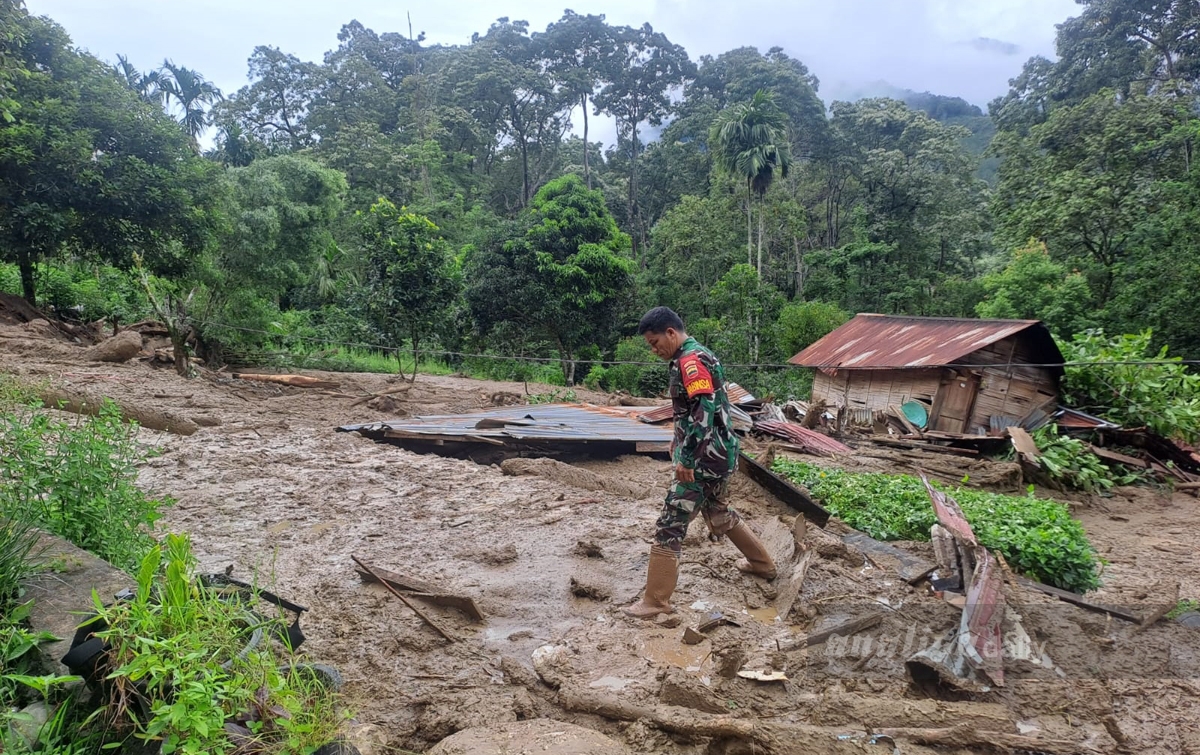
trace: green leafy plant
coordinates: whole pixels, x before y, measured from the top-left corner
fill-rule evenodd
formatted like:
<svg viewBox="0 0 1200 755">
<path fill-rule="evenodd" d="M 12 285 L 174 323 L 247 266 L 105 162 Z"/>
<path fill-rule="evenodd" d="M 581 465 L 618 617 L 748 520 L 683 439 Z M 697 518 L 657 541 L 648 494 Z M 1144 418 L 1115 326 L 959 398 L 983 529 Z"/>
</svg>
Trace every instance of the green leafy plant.
<svg viewBox="0 0 1200 755">
<path fill-rule="evenodd" d="M 56 419 L 46 412 L 29 406 L 0 415 L 0 446 L 6 450 L 0 459 L 0 516 L 28 521 L 46 529 L 126 570 L 134 568 L 153 541 L 148 532 L 169 500 L 149 497 L 136 486 L 136 466 L 147 454 L 135 441 L 136 426 L 124 424 L 117 406 L 107 401 L 97 416 L 70 421 Z"/>
<path fill-rule="evenodd" d="M 1182 599 L 1177 604 L 1167 615 L 1167 618 L 1176 619 L 1183 614 L 1198 611 L 1200 611 L 1200 602 L 1195 599 Z"/>
<path fill-rule="evenodd" d="M 1071 517 L 1064 503 L 1029 496 L 1014 497 L 972 489 L 949 487 L 934 483 L 960 504 L 982 546 L 1001 552 L 1016 571 L 1063 589 L 1084 592 L 1099 587 L 1098 558 L 1079 522 Z M 773 462 L 773 470 L 808 488 L 829 510 L 851 526 L 879 540 L 929 540 L 931 526 L 937 522 L 927 493 L 918 477 L 848 472 L 824 468 L 780 457 Z"/>
<path fill-rule="evenodd" d="M 1148 329 L 1139 333 L 1108 337 L 1100 330 L 1089 330 L 1062 344 L 1065 360 L 1082 364 L 1066 367 L 1064 394 L 1070 405 L 1096 413 L 1116 423 L 1131 427 L 1145 426 L 1164 436 L 1194 442 L 1200 440 L 1200 376 L 1189 371 L 1178 357 L 1168 357 L 1167 347 L 1152 349 L 1153 333 Z M 1145 364 L 1145 360 L 1157 360 L 1157 364 Z"/>
<path fill-rule="evenodd" d="M 533 394 L 527 396 L 526 400 L 528 404 L 532 405 L 562 403 L 575 403 L 578 399 L 576 392 L 572 389 L 560 390 L 556 389 L 547 393 Z"/>
<path fill-rule="evenodd" d="M 1138 475 L 1130 473 L 1117 473 L 1104 464 L 1083 441 L 1059 434 L 1057 426 L 1050 425 L 1035 432 L 1033 437 L 1041 454 L 1039 461 L 1043 469 L 1054 479 L 1070 487 L 1089 492 L 1103 492 L 1117 485 L 1131 484 L 1139 479 Z"/>
<path fill-rule="evenodd" d="M 253 612 L 246 597 L 206 588 L 197 575 L 188 537 L 168 534 L 164 546 L 154 546 L 139 564 L 135 597 L 106 607 L 96 598 L 97 613 L 106 628 L 96 633 L 109 647 L 103 658 L 102 698 L 118 735 L 131 730 L 138 739 L 161 742 L 162 753 L 308 753 L 335 739 L 344 716 L 335 693 L 306 675 L 292 672 L 291 652 L 261 639 L 279 628 L 279 618 L 265 618 Z"/>
</svg>

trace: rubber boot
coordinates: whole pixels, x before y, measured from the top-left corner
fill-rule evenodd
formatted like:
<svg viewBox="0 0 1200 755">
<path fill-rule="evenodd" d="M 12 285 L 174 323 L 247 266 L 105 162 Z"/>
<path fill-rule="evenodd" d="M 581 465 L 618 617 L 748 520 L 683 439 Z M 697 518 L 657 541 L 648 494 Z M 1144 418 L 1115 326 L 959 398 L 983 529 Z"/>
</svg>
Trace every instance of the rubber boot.
<svg viewBox="0 0 1200 755">
<path fill-rule="evenodd" d="M 673 613 L 674 609 L 669 602 L 677 583 L 678 569 L 678 556 L 669 548 L 656 545 L 651 548 L 646 585 L 641 600 L 623 609 L 627 615 L 638 618 L 649 619 L 661 613 Z"/>
<path fill-rule="evenodd" d="M 737 560 L 736 566 L 740 571 L 769 580 L 776 578 L 776 566 L 761 542 L 751 529 L 744 522 L 740 522 L 727 533 L 728 538 L 746 558 Z"/>
</svg>

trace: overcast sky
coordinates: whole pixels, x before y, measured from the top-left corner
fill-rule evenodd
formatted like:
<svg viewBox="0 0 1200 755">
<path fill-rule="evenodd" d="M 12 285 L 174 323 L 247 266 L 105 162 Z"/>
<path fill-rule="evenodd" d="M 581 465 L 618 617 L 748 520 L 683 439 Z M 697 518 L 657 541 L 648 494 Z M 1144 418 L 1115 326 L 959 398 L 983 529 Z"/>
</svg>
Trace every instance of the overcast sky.
<svg viewBox="0 0 1200 755">
<path fill-rule="evenodd" d="M 337 45 L 336 34 L 352 18 L 379 32 L 407 32 L 406 12 L 411 11 L 414 32 L 426 32 L 430 43 L 462 44 L 501 15 L 529 21 L 533 30 L 542 30 L 568 7 L 580 13 L 603 13 L 613 25 L 639 25 L 647 21 L 688 50 L 693 59 L 750 44 L 764 50 L 777 45 L 804 62 L 821 81 L 820 94 L 827 102 L 852 95 L 881 80 L 903 88 L 962 97 L 981 106 L 1004 92 L 1027 58 L 1035 54 L 1053 56 L 1055 25 L 1080 11 L 1075 0 L 697 0 L 471 0 L 437 3 L 409 3 L 397 0 L 25 0 L 31 13 L 48 15 L 65 27 L 77 45 L 110 62 L 121 52 L 142 70 L 159 65 L 165 57 L 200 72 L 230 94 L 246 83 L 246 60 L 256 45 L 274 45 L 305 60 L 321 61 L 324 53 Z"/>
</svg>

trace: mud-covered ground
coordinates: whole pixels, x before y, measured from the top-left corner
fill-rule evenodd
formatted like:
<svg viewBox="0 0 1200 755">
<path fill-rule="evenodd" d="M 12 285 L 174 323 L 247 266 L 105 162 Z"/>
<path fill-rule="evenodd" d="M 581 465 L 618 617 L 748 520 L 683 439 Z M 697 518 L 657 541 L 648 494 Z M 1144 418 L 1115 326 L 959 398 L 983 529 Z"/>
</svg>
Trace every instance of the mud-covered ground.
<svg viewBox="0 0 1200 755">
<path fill-rule="evenodd" d="M 424 375 L 389 413 L 353 404 L 356 397 L 400 386 L 388 376 L 309 373 L 341 384 L 326 391 L 243 382 L 215 372 L 188 381 L 139 359 L 125 364 L 88 363 L 80 347 L 34 326 L 0 326 L 0 371 L 195 420 L 204 426 L 188 437 L 142 430 L 143 438 L 160 452 L 139 471 L 144 487 L 175 499 L 161 523 L 163 529 L 190 532 L 204 568 L 272 583 L 279 593 L 312 609 L 304 618 L 307 654 L 341 669 L 362 738 L 398 750 L 421 751 L 462 728 L 539 717 L 559 718 L 599 730 L 641 752 L 705 753 L 712 744 L 706 737 L 664 733 L 646 722 L 621 723 L 579 711 L 588 694 L 640 705 L 677 705 L 708 716 L 850 728 L 952 726 L 907 679 L 902 660 L 956 624 L 961 612 L 920 588 L 909 587 L 885 562 L 872 563 L 828 535 L 810 534 L 818 549 L 790 624 L 778 621 L 771 606 L 778 587 L 737 573 L 731 544 L 709 542 L 699 522 L 689 534 L 676 598 L 678 626 L 634 622 L 618 612 L 642 587 L 650 536 L 670 470 L 664 460 L 643 456 L 533 464 L 532 474 L 516 475 L 469 460 L 418 454 L 333 430 L 338 425 L 408 414 L 464 412 L 489 406 L 496 391 L 524 394 L 526 386 Z M 1005 688 L 952 696 L 977 728 L 1001 705 L 1003 730 L 1070 741 L 1101 752 L 1200 753 L 1200 632 L 1166 620 L 1143 630 L 1024 590 L 1008 592 L 1037 653 L 1008 665 Z M 1171 598 L 1178 583 L 1184 597 L 1198 597 L 1200 501 L 1144 489 L 1124 489 L 1109 497 L 1072 503 L 1107 564 L 1104 590 L 1090 597 L 1145 615 Z M 474 597 L 488 619 L 473 625 L 452 609 L 428 608 L 461 638 L 449 644 L 389 593 L 358 580 L 351 554 L 373 565 L 410 575 Z M 769 535 L 785 534 L 794 514 L 747 479 L 736 479 L 734 502 L 754 528 Z M 834 642 L 811 650 L 779 651 L 793 637 L 875 612 L 883 615 L 870 646 Z M 749 667 L 785 671 L 787 683 L 722 678 L 717 667 L 741 651 Z M 718 609 L 742 624 L 717 628 L 696 646 L 680 642 L 684 630 Z M 842 463 L 887 469 L 893 462 L 876 455 Z M 608 404 L 610 397 L 579 391 L 579 399 Z M 929 556 L 928 545 L 913 545 L 913 553 Z"/>
</svg>

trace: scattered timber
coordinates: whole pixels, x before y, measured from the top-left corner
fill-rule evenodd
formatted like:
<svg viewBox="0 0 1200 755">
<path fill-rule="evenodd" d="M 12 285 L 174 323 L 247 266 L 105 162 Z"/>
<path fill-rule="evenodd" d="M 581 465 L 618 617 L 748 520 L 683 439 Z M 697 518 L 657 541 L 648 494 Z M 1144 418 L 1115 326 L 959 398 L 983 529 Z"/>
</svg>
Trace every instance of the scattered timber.
<svg viewBox="0 0 1200 755">
<path fill-rule="evenodd" d="M 893 447 L 953 455 L 974 457 L 979 455 L 979 451 L 975 449 L 957 448 L 938 445 L 926 442 L 914 441 L 873 436 L 867 436 L 867 440 L 873 443 Z"/>
<path fill-rule="evenodd" d="M 340 383 L 306 376 L 241 373 L 232 373 L 233 379 L 280 384 L 296 387 L 333 389 L 340 388 Z"/>
<path fill-rule="evenodd" d="M 47 388 L 40 392 L 39 397 L 45 407 L 88 416 L 98 416 L 105 401 L 112 401 L 120 413 L 123 421 L 127 423 L 136 423 L 145 428 L 186 436 L 190 436 L 199 430 L 199 426 L 193 421 L 156 410 L 136 406 L 126 402 L 119 402 L 105 397 L 69 391 L 57 388 Z"/>
<path fill-rule="evenodd" d="M 880 623 L 883 617 L 882 613 L 875 613 L 843 623 L 831 628 L 817 632 L 783 643 L 777 640 L 776 644 L 779 651 L 790 651 L 813 647 L 823 644 L 835 636 L 848 637 L 874 627 Z"/>
<path fill-rule="evenodd" d="M 458 610 L 474 622 L 481 622 L 485 620 L 485 615 L 472 598 L 448 592 L 429 582 L 377 567 L 368 570 L 360 564 L 361 568 L 355 569 L 363 583 L 380 583 L 395 589 L 408 593 L 409 597 L 417 598 L 438 605 Z"/>
<path fill-rule="evenodd" d="M 1137 624 L 1142 623 L 1142 617 L 1114 607 L 1091 602 L 1080 595 L 1072 592 L 1044 584 L 1022 576 L 1016 576 L 1016 582 L 1023 587 L 1035 590 L 1072 604 L 1089 611 L 1108 614 L 1114 617 Z"/>
<path fill-rule="evenodd" d="M 424 612 L 402 593 L 377 575 L 373 574 L 372 569 L 352 554 L 351 559 L 365 571 L 374 575 L 376 580 L 408 607 L 423 621 L 449 642 L 454 642 L 458 639 L 436 620 Z"/>
<path fill-rule="evenodd" d="M 815 503 L 809 495 L 769 469 L 743 453 L 740 454 L 742 467 L 751 478 L 782 501 L 811 520 L 819 527 L 825 527 L 831 515 L 827 510 Z"/>
</svg>

